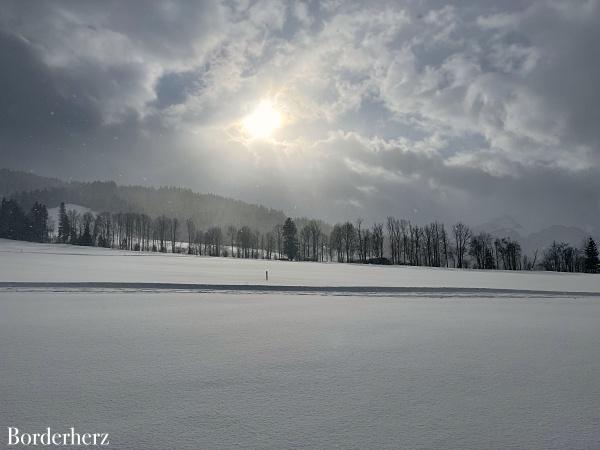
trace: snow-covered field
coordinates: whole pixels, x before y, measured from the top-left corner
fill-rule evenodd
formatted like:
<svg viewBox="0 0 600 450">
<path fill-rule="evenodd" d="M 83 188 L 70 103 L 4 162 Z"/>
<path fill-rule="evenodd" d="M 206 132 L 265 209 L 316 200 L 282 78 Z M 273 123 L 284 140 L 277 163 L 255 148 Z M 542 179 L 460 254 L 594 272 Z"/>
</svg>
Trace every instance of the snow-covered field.
<svg viewBox="0 0 600 450">
<path fill-rule="evenodd" d="M 468 288 L 473 289 L 513 289 L 520 290 L 600 293 L 600 277 L 586 274 L 561 274 L 542 272 L 530 272 L 488 271 L 347 264 L 253 260 L 229 258 L 199 257 L 180 254 L 155 254 L 61 245 L 25 243 L 16 241 L 0 240 L 0 282 L 112 282 L 135 283 L 180 283 L 230 285 L 385 287 Z M 269 271 L 269 281 L 265 280 L 265 270 Z"/>
<path fill-rule="evenodd" d="M 110 432 L 112 448 L 153 450 L 176 449 L 428 449 L 485 450 L 504 449 L 600 449 L 600 301 L 596 298 L 503 299 L 469 297 L 456 299 L 389 297 L 153 292 L 0 292 L 0 426 L 17 426 L 30 432 L 74 426 L 79 431 Z"/>
<path fill-rule="evenodd" d="M 69 246 L 33 244 L 0 240 L 0 427 L 14 426 L 29 432 L 60 431 L 109 432 L 112 448 L 127 449 L 335 448 L 352 449 L 593 449 L 600 448 L 600 325 L 600 276 L 527 272 L 500 272 L 264 261 L 131 252 Z M 358 287 L 388 288 L 374 296 Z M 301 296 L 289 286 L 302 286 Z"/>
</svg>

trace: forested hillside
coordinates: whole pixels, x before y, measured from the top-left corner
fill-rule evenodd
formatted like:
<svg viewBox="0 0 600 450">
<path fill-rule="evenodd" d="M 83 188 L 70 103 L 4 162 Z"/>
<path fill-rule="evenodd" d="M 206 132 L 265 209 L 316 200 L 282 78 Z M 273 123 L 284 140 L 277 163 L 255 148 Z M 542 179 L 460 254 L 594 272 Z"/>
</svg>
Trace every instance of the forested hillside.
<svg viewBox="0 0 600 450">
<path fill-rule="evenodd" d="M 0 197 L 6 197 L 19 192 L 58 187 L 65 185 L 66 183 L 58 179 L 41 176 L 30 173 L 0 168 Z"/>
<path fill-rule="evenodd" d="M 163 215 L 179 219 L 182 223 L 191 217 L 198 227 L 205 228 L 212 226 L 225 226 L 232 225 L 238 227 L 245 225 L 262 232 L 270 231 L 277 223 L 282 223 L 285 218 L 284 212 L 212 194 L 200 194 L 187 189 L 175 187 L 163 187 L 157 188 L 138 186 L 120 186 L 112 181 L 76 182 L 65 182 L 55 179 L 40 177 L 26 173 L 2 169 L 0 180 L 0 196 L 9 196 L 15 199 L 27 210 L 37 201 L 42 203 L 49 208 L 57 207 L 62 202 L 84 206 L 98 212 L 133 212 L 146 214 L 152 217 Z"/>
</svg>

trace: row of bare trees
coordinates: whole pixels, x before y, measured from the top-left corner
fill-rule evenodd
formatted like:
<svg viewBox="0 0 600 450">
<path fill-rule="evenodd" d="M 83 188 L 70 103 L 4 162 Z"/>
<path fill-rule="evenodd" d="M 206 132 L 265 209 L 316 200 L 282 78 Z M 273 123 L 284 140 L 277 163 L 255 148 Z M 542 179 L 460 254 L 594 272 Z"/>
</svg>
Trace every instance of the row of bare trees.
<svg viewBox="0 0 600 450">
<path fill-rule="evenodd" d="M 594 255 L 587 255 L 588 248 L 579 249 L 563 242 L 553 242 L 551 246 L 547 248 L 543 255 L 542 264 L 544 268 L 549 271 L 566 272 L 594 272 L 593 267 L 589 267 L 588 259 Z M 595 245 L 591 237 L 588 246 L 590 241 Z"/>
<path fill-rule="evenodd" d="M 330 243 L 331 260 L 342 262 L 372 262 L 419 266 L 517 270 L 524 268 L 530 269 L 536 266 L 537 252 L 533 260 L 522 255 L 520 244 L 509 238 L 495 239 L 487 233 L 474 234 L 468 226 L 461 222 L 453 225 L 449 233 L 443 223 L 435 222 L 424 225 L 416 225 L 406 220 L 388 217 L 386 224 L 387 236 L 384 237 L 383 224 L 376 223 L 370 228 L 365 228 L 361 219 L 354 224 L 350 222 L 335 225 L 331 234 Z M 384 242 L 387 238 L 387 247 L 384 258 Z"/>
<path fill-rule="evenodd" d="M 213 256 L 233 255 L 246 258 L 273 257 L 276 241 L 274 233 L 262 234 L 245 226 L 239 229 L 229 226 L 224 234 L 222 227 L 214 226 L 204 230 L 198 229 L 192 219 L 187 220 L 184 228 L 178 219 L 163 215 L 153 218 L 145 214 L 133 213 L 114 213 L 104 212 L 95 216 L 90 213 L 81 214 L 74 210 L 68 210 L 66 215 L 69 226 L 68 237 L 60 234 L 57 239 L 61 242 L 80 243 L 85 229 L 91 230 L 90 245 L 140 251 L 166 252 Z M 182 239 L 185 232 L 187 240 Z"/>
<path fill-rule="evenodd" d="M 387 222 L 387 230 L 390 254 L 390 261 L 392 264 L 415 265 L 424 265 L 438 267 L 448 267 L 449 263 L 449 259 L 453 254 L 449 246 L 448 235 L 443 224 L 435 222 L 422 226 L 414 225 L 409 221 L 399 219 L 392 217 L 388 217 Z"/>
<path fill-rule="evenodd" d="M 307 221 L 298 233 L 297 244 L 298 248 L 294 259 L 309 261 L 370 262 L 421 266 L 465 268 L 469 266 L 485 269 L 501 268 L 515 270 L 522 268 L 519 243 L 505 239 L 492 241 L 492 236 L 482 233 L 473 237 L 470 229 L 462 223 L 453 225 L 450 237 L 443 223 L 435 222 L 421 226 L 413 224 L 409 221 L 388 217 L 386 229 L 382 223 L 374 223 L 368 228 L 361 219 L 334 225 L 328 236 L 316 220 Z M 240 227 L 228 226 L 224 233 L 221 227 L 214 226 L 204 230 L 197 229 L 192 218 L 186 221 L 184 231 L 178 219 L 162 215 L 156 218 L 137 213 L 101 213 L 95 216 L 89 212 L 81 214 L 74 210 L 66 211 L 67 231 L 59 232 L 59 241 L 142 251 L 169 252 L 185 252 L 196 255 L 219 256 L 232 256 L 242 258 L 280 258 L 283 254 L 283 225 L 276 225 L 271 232 L 263 233 L 245 226 Z M 187 246 L 182 243 L 181 235 L 187 233 Z M 472 256 L 470 265 L 466 260 L 468 256 Z M 384 244 L 387 238 L 387 249 Z"/>
<path fill-rule="evenodd" d="M 448 231 L 443 223 L 433 222 L 423 225 L 417 225 L 402 219 L 388 217 L 386 223 L 373 223 L 368 227 L 362 219 L 335 224 L 328 234 L 320 221 L 302 219 L 303 224 L 298 230 L 293 220 L 288 218 L 285 224 L 278 224 L 270 231 L 263 233 L 245 226 L 238 227 L 231 225 L 225 228 L 213 226 L 205 230 L 198 229 L 192 219 L 188 219 L 183 227 L 177 219 L 164 216 L 153 218 L 145 214 L 104 212 L 97 215 L 89 213 L 79 214 L 76 210 L 66 211 L 62 205 L 57 239 L 61 242 L 143 251 L 186 253 L 196 255 L 273 259 L 283 258 L 307 261 L 329 261 L 441 267 L 514 270 L 530 270 L 538 268 L 557 271 L 591 271 L 584 249 L 578 249 L 564 243 L 554 243 L 543 252 L 542 260 L 538 262 L 538 251 L 532 255 L 524 255 L 518 242 L 509 238 L 496 238 L 485 232 L 474 233 L 468 226 L 461 222 L 455 224 Z"/>
</svg>

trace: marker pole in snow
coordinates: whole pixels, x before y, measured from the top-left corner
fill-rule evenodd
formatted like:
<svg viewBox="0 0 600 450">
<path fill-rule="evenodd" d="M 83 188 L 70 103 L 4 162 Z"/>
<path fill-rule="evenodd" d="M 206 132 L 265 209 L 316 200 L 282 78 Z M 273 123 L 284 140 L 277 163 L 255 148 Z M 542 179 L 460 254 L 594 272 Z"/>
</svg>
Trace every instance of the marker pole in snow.
<svg viewBox="0 0 600 450">
<path fill-rule="evenodd" d="M 267 282 L 268 280 L 268 270 L 266 270 L 265 273 L 265 278 Z"/>
</svg>

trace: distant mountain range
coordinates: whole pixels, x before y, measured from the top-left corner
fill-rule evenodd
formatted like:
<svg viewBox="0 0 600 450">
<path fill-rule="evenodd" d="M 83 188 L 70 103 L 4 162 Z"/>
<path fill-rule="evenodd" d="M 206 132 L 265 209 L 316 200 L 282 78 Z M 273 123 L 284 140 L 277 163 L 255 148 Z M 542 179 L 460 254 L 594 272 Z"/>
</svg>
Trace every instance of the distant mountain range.
<svg viewBox="0 0 600 450">
<path fill-rule="evenodd" d="M 585 239 L 589 238 L 589 233 L 577 227 L 571 226 L 553 225 L 533 233 L 527 233 L 525 229 L 513 218 L 507 215 L 505 215 L 473 228 L 474 232 L 486 232 L 497 238 L 509 237 L 520 242 L 524 253 L 531 254 L 537 249 L 541 252 L 547 247 L 551 245 L 553 241 L 561 242 L 565 242 L 575 247 L 580 248 Z"/>
<path fill-rule="evenodd" d="M 473 232 L 486 232 L 495 237 L 503 238 L 507 237 L 513 240 L 522 241 L 523 235 L 526 233 L 523 227 L 514 219 L 507 215 L 493 219 L 485 223 L 473 228 Z"/>
<path fill-rule="evenodd" d="M 36 201 L 42 202 L 49 208 L 57 207 L 61 202 L 79 205 L 97 212 L 107 211 L 112 212 L 131 212 L 144 213 L 154 217 L 164 214 L 170 217 L 177 217 L 182 224 L 189 218 L 193 218 L 197 227 L 205 229 L 216 225 L 223 226 L 233 225 L 237 227 L 245 225 L 262 232 L 270 231 L 277 224 L 283 223 L 286 215 L 281 211 L 212 194 L 200 194 L 184 188 L 172 187 L 119 186 L 113 181 L 80 182 L 76 181 L 67 182 L 23 172 L 0 169 L 0 197 L 14 197 L 23 207 L 28 208 Z"/>
</svg>

